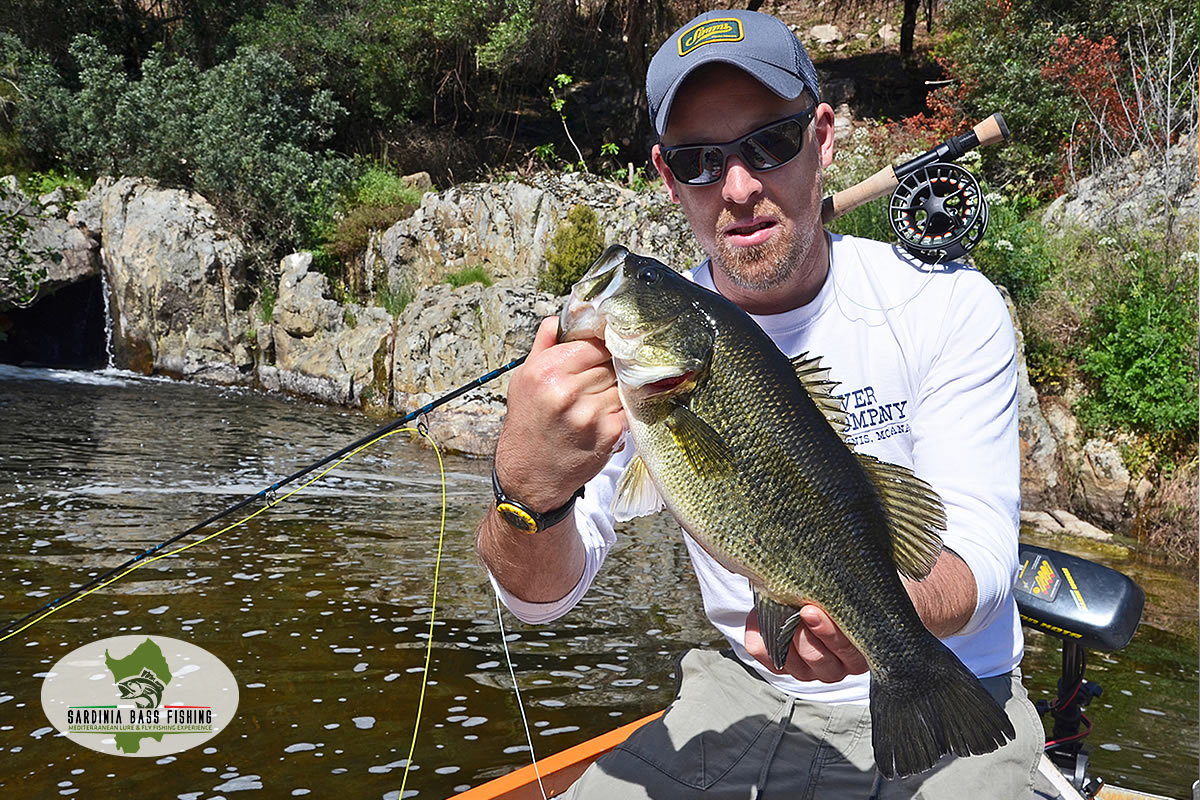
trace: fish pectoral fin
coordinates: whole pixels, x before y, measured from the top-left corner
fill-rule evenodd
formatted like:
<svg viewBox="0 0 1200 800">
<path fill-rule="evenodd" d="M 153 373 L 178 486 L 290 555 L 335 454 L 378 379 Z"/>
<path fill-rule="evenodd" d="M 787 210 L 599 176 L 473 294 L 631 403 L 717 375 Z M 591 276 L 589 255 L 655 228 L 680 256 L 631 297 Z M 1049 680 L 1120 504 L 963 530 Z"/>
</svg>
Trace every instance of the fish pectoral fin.
<svg viewBox="0 0 1200 800">
<path fill-rule="evenodd" d="M 616 520 L 624 521 L 637 517 L 655 513 L 665 507 L 662 498 L 650 477 L 648 469 L 640 455 L 635 454 L 618 479 L 610 508 Z"/>
<path fill-rule="evenodd" d="M 880 494 L 890 529 L 895 564 L 900 573 L 914 580 L 920 580 L 928 575 L 942 550 L 943 543 L 939 532 L 946 529 L 947 520 L 943 503 L 933 488 L 905 467 L 881 461 L 867 454 L 855 453 L 871 478 Z"/>
<path fill-rule="evenodd" d="M 786 661 L 792 638 L 800 622 L 799 609 L 776 602 L 761 592 L 759 588 L 752 586 L 758 625 L 767 653 L 776 669 L 782 669 Z"/>
<path fill-rule="evenodd" d="M 730 475 L 733 470 L 733 459 L 730 447 L 717 431 L 688 408 L 682 405 L 676 407 L 665 419 L 665 424 L 695 472 L 703 477 L 710 478 L 720 478 Z"/>
</svg>

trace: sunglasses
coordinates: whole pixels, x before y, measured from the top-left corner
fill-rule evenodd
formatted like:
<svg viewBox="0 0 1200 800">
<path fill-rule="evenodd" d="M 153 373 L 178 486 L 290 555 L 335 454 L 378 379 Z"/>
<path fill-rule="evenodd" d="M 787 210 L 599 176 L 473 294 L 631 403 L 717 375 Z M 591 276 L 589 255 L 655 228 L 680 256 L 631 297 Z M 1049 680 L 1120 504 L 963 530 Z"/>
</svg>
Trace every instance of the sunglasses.
<svg viewBox="0 0 1200 800">
<path fill-rule="evenodd" d="M 662 147 L 660 151 L 665 162 L 677 180 L 684 184 L 696 186 L 712 184 L 720 180 L 724 174 L 726 161 L 730 155 L 737 155 L 752 170 L 758 172 L 773 170 L 786 164 L 796 157 L 802 149 L 803 135 L 814 114 L 813 107 L 792 116 L 768 124 L 737 139 L 721 144 L 699 144 Z"/>
</svg>

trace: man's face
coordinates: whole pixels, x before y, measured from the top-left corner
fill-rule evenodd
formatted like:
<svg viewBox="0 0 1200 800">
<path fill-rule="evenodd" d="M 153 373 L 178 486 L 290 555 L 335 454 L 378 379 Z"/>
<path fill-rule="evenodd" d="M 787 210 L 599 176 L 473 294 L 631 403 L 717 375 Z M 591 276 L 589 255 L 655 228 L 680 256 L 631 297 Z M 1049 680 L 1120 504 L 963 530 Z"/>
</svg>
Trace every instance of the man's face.
<svg viewBox="0 0 1200 800">
<path fill-rule="evenodd" d="M 813 246 L 821 232 L 820 216 L 821 192 L 819 170 L 832 160 L 832 112 L 827 105 L 820 105 L 805 135 L 800 155 L 782 167 L 766 172 L 754 172 L 737 156 L 729 156 L 721 179 L 710 185 L 692 186 L 680 183 L 668 169 L 657 145 L 652 155 L 674 201 L 680 203 L 700 243 L 718 271 L 743 293 L 760 293 L 797 282 L 818 269 L 824 278 L 824 249 Z M 813 101 L 806 95 L 794 101 L 783 100 L 749 75 L 736 68 L 720 65 L 703 69 L 690 77 L 673 102 L 663 145 L 724 143 L 810 107 Z"/>
</svg>

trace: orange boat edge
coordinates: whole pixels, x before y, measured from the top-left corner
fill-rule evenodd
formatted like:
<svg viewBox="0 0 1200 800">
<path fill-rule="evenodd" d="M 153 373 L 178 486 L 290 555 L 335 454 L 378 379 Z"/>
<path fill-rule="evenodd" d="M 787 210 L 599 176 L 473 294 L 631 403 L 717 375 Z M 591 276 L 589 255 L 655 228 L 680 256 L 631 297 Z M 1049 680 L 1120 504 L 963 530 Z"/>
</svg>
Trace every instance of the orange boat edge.
<svg viewBox="0 0 1200 800">
<path fill-rule="evenodd" d="M 660 710 L 642 718 L 502 776 L 453 796 L 455 800 L 542 800 L 544 787 L 546 799 L 561 795 L 597 759 L 624 741 L 638 728 L 660 717 L 664 712 Z M 539 788 L 539 774 L 542 788 Z"/>
<path fill-rule="evenodd" d="M 638 728 L 662 716 L 664 711 L 660 710 L 642 718 L 495 779 L 453 796 L 453 800 L 539 800 L 557 797 L 567 790 L 594 761 L 624 741 Z M 1049 800 L 1083 800 L 1082 796 L 1068 784 L 1057 768 L 1044 755 L 1040 764 L 1035 796 Z M 1096 800 L 1172 800 L 1159 796 L 1105 785 L 1096 796 Z"/>
</svg>

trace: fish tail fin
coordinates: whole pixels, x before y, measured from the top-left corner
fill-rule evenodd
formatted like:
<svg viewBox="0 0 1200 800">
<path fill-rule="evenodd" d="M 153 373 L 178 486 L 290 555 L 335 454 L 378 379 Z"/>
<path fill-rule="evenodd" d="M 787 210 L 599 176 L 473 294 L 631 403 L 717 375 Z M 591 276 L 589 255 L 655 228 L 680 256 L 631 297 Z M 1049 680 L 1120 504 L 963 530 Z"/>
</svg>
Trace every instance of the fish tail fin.
<svg viewBox="0 0 1200 800">
<path fill-rule="evenodd" d="M 909 676 L 872 677 L 870 700 L 873 745 L 876 764 L 886 778 L 901 777 L 925 771 L 946 754 L 962 757 L 992 752 L 1015 737 L 1015 729 L 1003 709 L 975 677 L 945 645 L 931 636 L 938 646 L 928 659 L 922 659 L 920 672 Z"/>
</svg>

